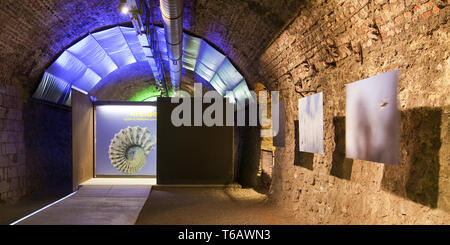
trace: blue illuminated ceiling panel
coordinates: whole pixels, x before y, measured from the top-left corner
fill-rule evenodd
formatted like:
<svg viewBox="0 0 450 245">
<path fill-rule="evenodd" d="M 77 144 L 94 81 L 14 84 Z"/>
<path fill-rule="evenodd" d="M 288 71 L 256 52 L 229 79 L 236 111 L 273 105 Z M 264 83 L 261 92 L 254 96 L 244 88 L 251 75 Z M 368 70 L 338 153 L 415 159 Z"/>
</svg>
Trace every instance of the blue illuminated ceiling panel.
<svg viewBox="0 0 450 245">
<path fill-rule="evenodd" d="M 92 35 L 88 35 L 88 36 L 77 43 L 67 50 L 71 53 L 87 66 L 89 67 L 99 75 L 103 77 L 107 75 L 111 72 L 118 68 L 117 66 L 110 56 L 108 54 Z"/>
<path fill-rule="evenodd" d="M 201 44 L 195 68 L 195 72 L 209 82 L 211 81 L 216 72 L 220 67 L 224 61 L 226 57 L 221 53 L 214 48 L 205 41 L 203 40 Z"/>
<path fill-rule="evenodd" d="M 33 97 L 39 99 L 59 104 L 71 105 L 71 88 L 87 93 L 102 79 L 117 69 L 136 62 L 148 61 L 151 67 L 155 62 L 151 50 L 142 48 L 142 43 L 148 43 L 145 35 L 138 36 L 134 28 L 118 26 L 90 34 L 64 51 L 58 58 L 46 71 Z M 208 82 L 222 95 L 229 98 L 239 106 L 245 106 L 252 97 L 243 77 L 226 56 L 217 50 L 206 41 L 188 34 L 184 33 L 183 44 L 183 68 L 194 72 Z M 161 56 L 163 60 L 168 61 L 164 29 L 160 27 L 156 27 Z"/>
<path fill-rule="evenodd" d="M 244 80 L 238 84 L 231 92 L 227 93 L 225 97 L 232 98 L 237 105 L 238 109 L 242 109 L 243 108 L 249 103 L 255 103 L 257 102 L 255 97 L 253 96 L 249 90 L 245 80 Z"/>
<path fill-rule="evenodd" d="M 194 71 L 196 66 L 197 59 L 199 54 L 201 42 L 202 42 L 202 39 L 185 34 L 183 40 L 183 68 L 188 69 L 186 70 Z"/>
<path fill-rule="evenodd" d="M 55 76 L 50 73 L 46 72 L 45 72 L 43 77 L 38 87 L 33 96 L 32 97 L 45 99 L 47 101 L 55 103 L 58 103 L 61 97 L 64 95 L 65 91 L 69 90 L 70 86 L 66 81 Z"/>
<path fill-rule="evenodd" d="M 133 63 L 137 61 L 134 55 L 131 50 L 130 46 L 127 42 L 121 27 L 116 27 L 110 29 L 92 34 L 96 39 L 102 46 L 109 55 L 114 61 L 118 67 L 121 67 Z"/>
</svg>

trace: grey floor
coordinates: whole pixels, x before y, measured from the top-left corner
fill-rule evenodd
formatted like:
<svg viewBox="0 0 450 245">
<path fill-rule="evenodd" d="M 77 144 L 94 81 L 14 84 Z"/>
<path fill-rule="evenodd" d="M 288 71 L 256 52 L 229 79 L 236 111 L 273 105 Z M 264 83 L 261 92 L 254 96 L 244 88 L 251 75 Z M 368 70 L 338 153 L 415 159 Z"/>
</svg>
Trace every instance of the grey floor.
<svg viewBox="0 0 450 245">
<path fill-rule="evenodd" d="M 194 187 L 178 186 L 154 186 L 150 197 L 144 206 L 136 223 L 138 225 L 285 225 L 300 224 L 294 218 L 292 214 L 284 211 L 268 202 L 267 196 L 259 193 L 252 189 L 245 189 L 237 187 L 222 187 L 200 186 Z"/>
<path fill-rule="evenodd" d="M 91 185 L 81 187 L 77 193 L 70 197 L 18 223 L 17 225 L 134 225 L 142 208 L 146 201 L 150 192 L 151 186 L 147 185 L 126 186 L 104 185 L 100 186 Z"/>
</svg>

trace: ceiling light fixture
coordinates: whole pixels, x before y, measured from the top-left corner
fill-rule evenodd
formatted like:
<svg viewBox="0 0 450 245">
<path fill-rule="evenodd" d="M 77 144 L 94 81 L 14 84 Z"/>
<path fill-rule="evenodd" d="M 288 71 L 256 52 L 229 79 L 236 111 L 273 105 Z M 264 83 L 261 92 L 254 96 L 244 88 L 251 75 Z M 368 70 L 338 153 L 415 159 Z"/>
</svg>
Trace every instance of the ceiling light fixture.
<svg viewBox="0 0 450 245">
<path fill-rule="evenodd" d="M 121 0 L 118 8 L 121 10 L 122 14 L 128 14 L 130 11 L 129 6 L 128 8 L 127 1 L 125 0 Z"/>
</svg>

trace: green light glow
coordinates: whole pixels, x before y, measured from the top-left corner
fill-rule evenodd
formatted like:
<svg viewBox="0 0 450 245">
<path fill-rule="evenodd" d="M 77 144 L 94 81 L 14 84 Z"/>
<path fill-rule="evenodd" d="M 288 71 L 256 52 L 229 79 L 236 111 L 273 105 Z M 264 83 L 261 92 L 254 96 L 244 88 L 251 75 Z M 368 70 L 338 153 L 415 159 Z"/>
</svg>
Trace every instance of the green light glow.
<svg viewBox="0 0 450 245">
<path fill-rule="evenodd" d="M 141 90 L 133 95 L 130 99 L 127 100 L 131 101 L 144 101 L 152 97 L 155 97 L 160 96 L 160 90 L 159 92 L 156 88 L 156 86 L 150 86 L 146 88 L 142 90 Z"/>
</svg>

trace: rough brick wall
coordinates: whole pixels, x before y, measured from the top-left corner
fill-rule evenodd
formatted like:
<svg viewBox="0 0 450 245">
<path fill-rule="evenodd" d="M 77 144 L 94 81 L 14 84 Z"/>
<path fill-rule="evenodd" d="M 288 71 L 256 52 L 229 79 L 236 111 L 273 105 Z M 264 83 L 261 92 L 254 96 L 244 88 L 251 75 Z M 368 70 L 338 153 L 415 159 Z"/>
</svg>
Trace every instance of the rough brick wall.
<svg viewBox="0 0 450 245">
<path fill-rule="evenodd" d="M 276 149 L 271 199 L 294 212 L 301 222 L 311 224 L 450 224 L 450 160 L 449 109 L 450 101 L 450 44 L 449 31 L 450 1 L 426 0 L 322 0 L 306 2 L 300 9 L 300 14 L 269 47 L 259 59 L 260 80 L 271 90 L 280 90 L 282 99 L 287 106 L 286 147 Z M 398 104 L 401 114 L 401 164 L 396 166 L 345 158 L 345 84 L 395 69 L 400 69 Z M 314 154 L 310 164 L 306 158 L 302 158 L 300 166 L 294 166 L 294 122 L 297 118 L 297 99 L 317 92 L 324 92 L 324 113 L 325 155 Z"/>
<path fill-rule="evenodd" d="M 71 187 L 71 115 L 69 109 L 62 109 L 32 101 L 24 102 L 26 100 L 21 82 L 16 78 L 0 88 L 0 201 L 12 202 L 16 201 L 21 197 L 36 191 L 61 190 L 65 187 Z"/>
<path fill-rule="evenodd" d="M 23 116 L 24 128 L 25 155 L 26 159 L 25 169 L 26 179 L 24 186 L 28 193 L 36 191 L 70 192 L 72 189 L 72 128 L 71 112 L 70 108 L 58 107 L 37 102 L 30 102 L 24 105 Z"/>
<path fill-rule="evenodd" d="M 22 103 L 21 105 L 22 95 L 19 87 L 9 84 L 0 88 L 0 200 L 11 200 L 18 196 L 25 194 L 25 188 L 21 188 L 26 180 L 25 171 L 25 148 L 23 132 L 24 130 L 24 125 L 22 119 Z"/>
<path fill-rule="evenodd" d="M 237 65 L 247 79 L 251 87 L 254 80 L 255 65 L 254 60 L 260 56 L 267 46 L 278 33 L 292 18 L 296 14 L 302 0 L 229 0 L 225 1 L 219 0 L 199 0 L 191 1 L 185 0 L 184 28 L 190 30 L 215 44 L 227 54 Z"/>
</svg>

